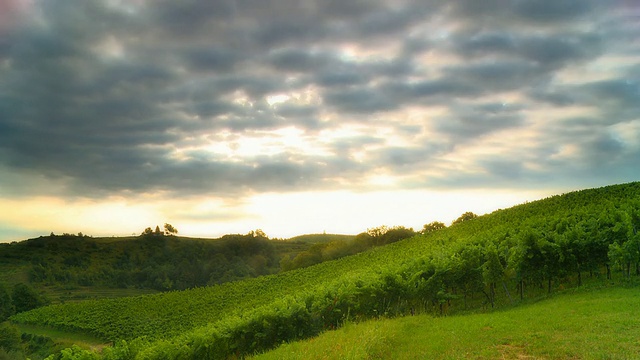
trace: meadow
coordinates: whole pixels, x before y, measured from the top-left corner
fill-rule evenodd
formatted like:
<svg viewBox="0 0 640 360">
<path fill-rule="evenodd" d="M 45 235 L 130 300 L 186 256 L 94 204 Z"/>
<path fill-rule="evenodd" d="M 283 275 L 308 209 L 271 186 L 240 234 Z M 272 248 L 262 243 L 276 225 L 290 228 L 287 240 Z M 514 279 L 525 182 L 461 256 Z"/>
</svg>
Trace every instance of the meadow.
<svg viewBox="0 0 640 360">
<path fill-rule="evenodd" d="M 578 291 L 566 291 L 560 295 L 494 312 L 445 317 L 436 317 L 425 314 L 394 319 L 377 319 L 358 324 L 348 323 L 339 330 L 325 333 L 313 339 L 286 344 L 275 350 L 251 358 L 257 360 L 314 359 L 536 359 L 640 359 L 640 319 L 637 315 L 637 310 L 640 305 L 640 289 L 636 287 L 616 287 L 612 288 L 591 288 Z"/>
</svg>

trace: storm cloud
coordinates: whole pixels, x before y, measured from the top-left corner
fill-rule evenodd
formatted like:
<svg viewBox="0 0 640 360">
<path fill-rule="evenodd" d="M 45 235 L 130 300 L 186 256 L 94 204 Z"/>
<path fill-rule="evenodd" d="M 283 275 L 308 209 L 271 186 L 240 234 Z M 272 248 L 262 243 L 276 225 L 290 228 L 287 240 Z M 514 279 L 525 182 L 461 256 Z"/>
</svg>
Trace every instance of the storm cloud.
<svg viewBox="0 0 640 360">
<path fill-rule="evenodd" d="M 454 1 L 445 4 L 433 1 L 293 1 L 289 0 L 159 1 L 84 1 L 78 0 L 15 2 L 10 22 L 0 14 L 0 166 L 7 175 L 0 175 L 4 195 L 27 196 L 30 182 L 42 193 L 95 197 L 118 194 L 163 192 L 191 196 L 204 193 L 222 197 L 239 197 L 262 192 L 375 187 L 367 179 L 378 172 L 404 178 L 415 187 L 526 187 L 554 181 L 590 185 L 590 176 L 606 168 L 609 182 L 631 181 L 640 178 L 640 52 L 638 7 L 628 2 L 533 0 Z"/>
</svg>

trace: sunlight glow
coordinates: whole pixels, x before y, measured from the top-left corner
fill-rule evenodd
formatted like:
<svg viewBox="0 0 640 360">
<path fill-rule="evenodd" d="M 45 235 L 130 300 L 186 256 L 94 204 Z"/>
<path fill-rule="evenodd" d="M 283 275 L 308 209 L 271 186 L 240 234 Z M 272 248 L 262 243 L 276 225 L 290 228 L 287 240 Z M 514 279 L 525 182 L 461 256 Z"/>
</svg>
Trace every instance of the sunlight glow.
<svg viewBox="0 0 640 360">
<path fill-rule="evenodd" d="M 15 200 L 0 200 L 0 210 L 5 214 L 4 219 L 14 227 L 23 229 L 34 237 L 41 235 L 82 232 L 94 236 L 124 236 L 137 235 L 148 226 L 162 225 L 167 222 L 175 226 L 181 236 L 205 237 L 213 238 L 232 233 L 244 234 L 260 227 L 272 238 L 287 238 L 302 234 L 327 232 L 332 233 L 357 234 L 369 228 L 384 225 L 392 226 L 400 225 L 420 230 L 424 224 L 438 220 L 448 224 L 466 211 L 472 211 L 479 215 L 498 209 L 545 197 L 552 193 L 537 191 L 454 191 L 395 190 L 373 192 L 331 191 L 276 193 L 259 194 L 240 202 L 204 197 L 160 200 L 156 197 L 112 198 L 99 203 L 88 200 L 66 201 L 49 197 L 43 197 Z M 23 240 L 3 237 L 0 241 Z"/>
<path fill-rule="evenodd" d="M 400 191 L 384 191 L 361 193 L 346 191 L 279 193 L 264 194 L 253 197 L 248 208 L 252 214 L 260 214 L 256 226 L 263 229 L 269 236 L 289 237 L 305 233 L 337 232 L 356 234 L 364 231 L 368 228 L 384 225 L 392 226 L 400 225 L 420 230 L 424 224 L 434 221 L 442 221 L 449 224 L 467 210 L 479 215 L 540 198 L 550 195 L 539 191 L 493 191 L 473 190 L 453 192 L 442 192 L 419 190 L 402 190 Z"/>
<path fill-rule="evenodd" d="M 273 95 L 267 96 L 267 101 L 270 106 L 281 103 L 285 102 L 290 99 L 290 96 L 285 94 L 276 94 L 278 95 Z"/>
<path fill-rule="evenodd" d="M 50 231 L 59 234 L 66 232 L 74 234 L 80 232 L 87 234 L 112 235 L 131 235 L 131 233 L 138 233 L 151 224 L 157 223 L 156 219 L 162 219 L 154 208 L 156 204 L 148 203 L 132 203 L 120 198 L 101 199 L 99 202 L 88 200 L 65 201 L 59 198 L 47 197 L 36 197 L 28 199 L 0 199 L 0 212 L 3 212 L 3 220 L 8 221 L 13 226 L 44 235 L 48 235 Z M 12 211 L 4 211 L 9 208 Z"/>
</svg>

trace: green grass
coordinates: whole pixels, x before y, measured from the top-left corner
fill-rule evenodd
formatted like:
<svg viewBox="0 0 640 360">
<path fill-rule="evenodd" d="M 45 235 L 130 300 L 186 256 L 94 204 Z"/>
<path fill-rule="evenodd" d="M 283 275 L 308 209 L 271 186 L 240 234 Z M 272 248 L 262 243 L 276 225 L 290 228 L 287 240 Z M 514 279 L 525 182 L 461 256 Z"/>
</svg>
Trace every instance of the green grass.
<svg viewBox="0 0 640 360">
<path fill-rule="evenodd" d="M 374 320 L 358 324 L 348 324 L 339 330 L 325 333 L 316 338 L 284 345 L 272 351 L 255 357 L 256 360 L 281 359 L 635 359 L 640 358 L 640 287 L 569 291 L 535 303 L 490 313 L 448 317 L 433 317 L 425 315 L 393 319 Z"/>
</svg>

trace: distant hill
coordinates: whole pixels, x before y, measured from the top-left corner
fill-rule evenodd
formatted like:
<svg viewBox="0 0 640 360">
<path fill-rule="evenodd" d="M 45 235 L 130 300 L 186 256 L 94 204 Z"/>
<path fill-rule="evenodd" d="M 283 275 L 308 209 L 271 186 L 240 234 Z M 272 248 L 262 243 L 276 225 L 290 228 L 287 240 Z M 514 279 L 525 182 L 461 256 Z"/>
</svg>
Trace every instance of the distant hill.
<svg viewBox="0 0 640 360">
<path fill-rule="evenodd" d="M 158 291 L 177 290 L 216 284 L 280 272 L 280 259 L 286 256 L 294 257 L 301 252 L 309 249 L 311 243 L 271 240 L 253 235 L 226 235 L 217 239 L 207 239 L 149 235 L 133 237 L 112 237 L 98 238 L 65 234 L 56 236 L 44 236 L 19 242 L 0 244 L 0 281 L 9 285 L 27 283 L 48 295 L 54 302 L 92 298 L 124 296 Z"/>
<path fill-rule="evenodd" d="M 261 234 L 252 232 L 248 234 L 228 234 L 216 239 L 170 236 L 154 233 L 139 236 L 117 237 L 94 237 L 70 234 L 42 236 L 14 243 L 0 243 L 0 282 L 12 286 L 19 283 L 28 284 L 50 299 L 53 303 L 110 297 L 129 296 L 212 285 L 254 277 L 307 266 L 363 251 L 376 245 L 372 243 L 363 243 L 356 247 L 351 245 L 355 235 L 307 234 L 284 240 L 272 240 Z"/>
<path fill-rule="evenodd" d="M 308 244 L 328 243 L 334 241 L 350 241 L 354 239 L 356 235 L 325 234 L 309 234 L 296 236 L 286 240 L 296 242 L 310 243 Z"/>
</svg>

